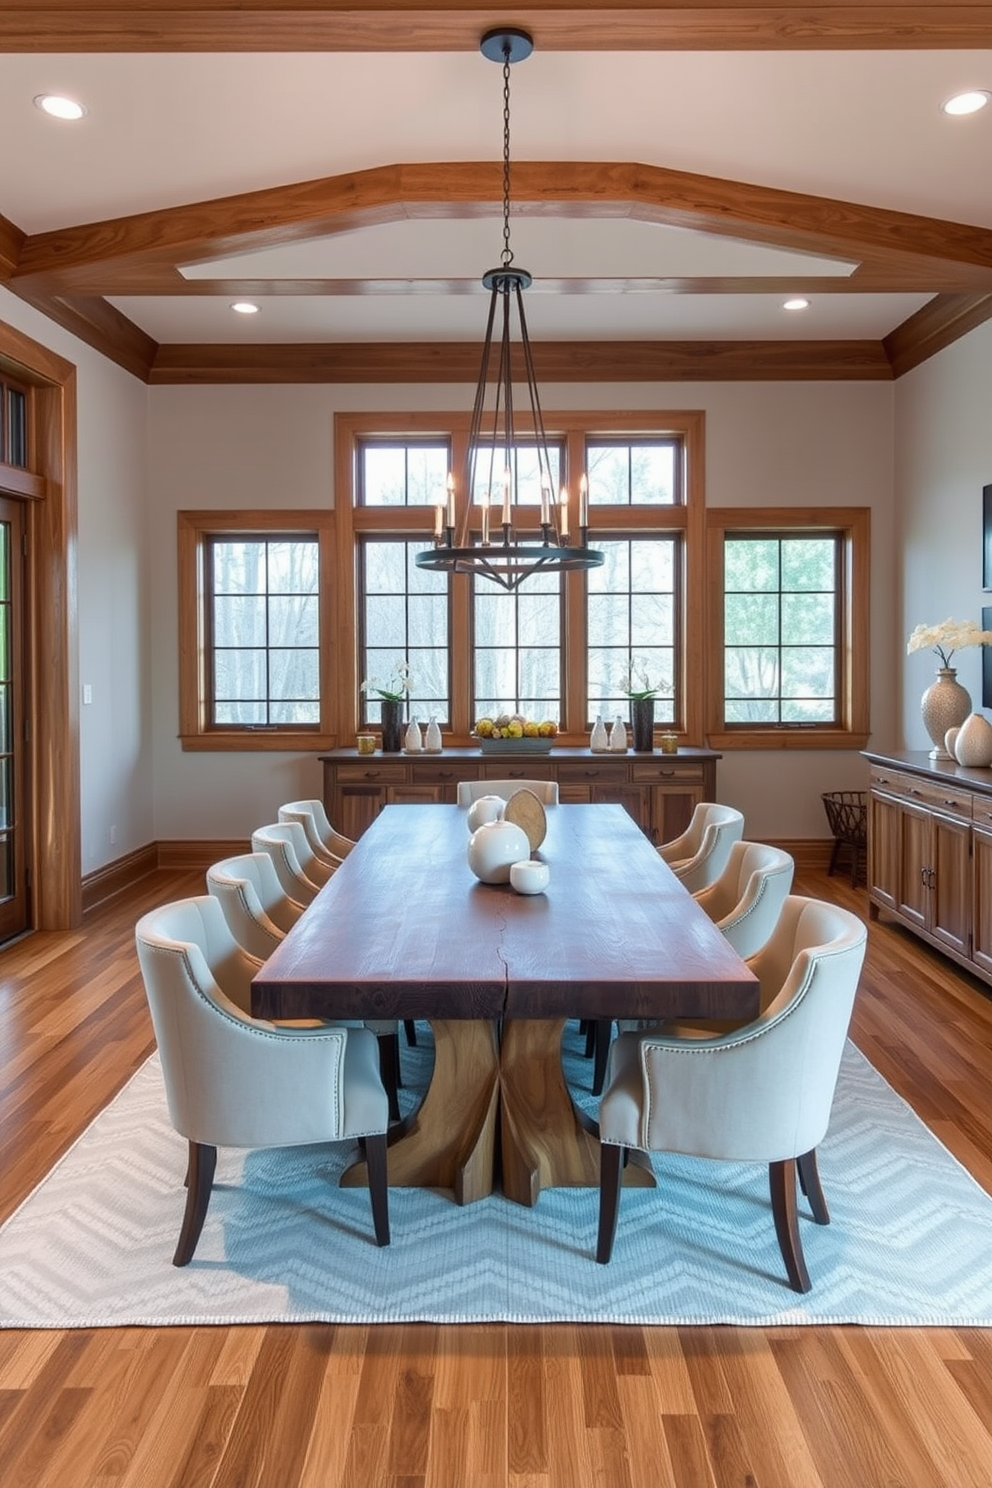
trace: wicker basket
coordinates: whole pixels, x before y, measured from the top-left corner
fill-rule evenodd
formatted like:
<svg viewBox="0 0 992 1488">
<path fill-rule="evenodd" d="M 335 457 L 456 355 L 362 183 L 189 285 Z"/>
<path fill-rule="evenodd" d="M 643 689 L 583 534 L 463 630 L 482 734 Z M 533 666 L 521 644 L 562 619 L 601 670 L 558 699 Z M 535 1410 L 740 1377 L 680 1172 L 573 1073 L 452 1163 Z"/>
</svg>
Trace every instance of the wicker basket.
<svg viewBox="0 0 992 1488">
<path fill-rule="evenodd" d="M 823 793 L 821 797 L 834 841 L 828 873 L 832 875 L 844 848 L 850 852 L 851 884 L 856 886 L 867 839 L 867 791 L 837 791 Z"/>
</svg>

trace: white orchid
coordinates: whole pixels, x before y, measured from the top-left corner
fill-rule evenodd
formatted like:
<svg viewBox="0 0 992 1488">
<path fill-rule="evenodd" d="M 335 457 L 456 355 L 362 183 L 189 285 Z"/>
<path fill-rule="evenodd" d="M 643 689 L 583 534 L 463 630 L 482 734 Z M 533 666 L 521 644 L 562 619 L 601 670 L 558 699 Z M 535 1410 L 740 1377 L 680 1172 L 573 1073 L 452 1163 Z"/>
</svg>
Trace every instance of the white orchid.
<svg viewBox="0 0 992 1488">
<path fill-rule="evenodd" d="M 370 677 L 361 683 L 361 691 L 366 693 L 375 692 L 384 700 L 399 702 L 411 693 L 412 681 L 409 665 L 404 662 L 396 662 L 389 677 L 383 680 Z"/>
<path fill-rule="evenodd" d="M 632 660 L 621 683 L 622 690 L 631 700 L 644 700 L 654 698 L 661 689 L 662 685 L 660 681 L 654 684 L 650 681 L 646 665 L 642 660 Z"/>
<path fill-rule="evenodd" d="M 907 655 L 922 649 L 931 649 L 940 659 L 943 668 L 949 667 L 951 658 L 956 650 L 972 646 L 992 644 L 992 631 L 981 631 L 972 620 L 960 621 L 949 618 L 938 624 L 931 626 L 918 625 L 912 633 L 907 644 Z"/>
</svg>

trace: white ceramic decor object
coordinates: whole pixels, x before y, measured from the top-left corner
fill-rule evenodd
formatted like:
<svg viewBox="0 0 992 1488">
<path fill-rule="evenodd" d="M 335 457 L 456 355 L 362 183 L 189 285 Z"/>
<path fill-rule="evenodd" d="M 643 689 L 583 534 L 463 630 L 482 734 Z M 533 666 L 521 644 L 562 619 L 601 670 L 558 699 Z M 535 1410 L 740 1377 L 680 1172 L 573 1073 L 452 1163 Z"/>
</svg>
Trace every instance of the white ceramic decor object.
<svg viewBox="0 0 992 1488">
<path fill-rule="evenodd" d="M 511 864 L 509 872 L 509 882 L 518 893 L 529 895 L 542 893 L 548 887 L 550 872 L 547 864 L 538 860 L 528 859 Z"/>
<path fill-rule="evenodd" d="M 598 715 L 590 735 L 590 750 L 597 752 L 605 752 L 608 748 L 608 733 L 601 715 Z"/>
<path fill-rule="evenodd" d="M 986 767 L 992 764 L 992 726 L 981 713 L 972 713 L 965 720 L 960 727 L 955 743 L 955 757 L 960 765 L 972 767 Z"/>
<path fill-rule="evenodd" d="M 471 836 L 468 847 L 468 863 L 471 870 L 480 881 L 492 884 L 509 882 L 511 865 L 530 859 L 531 848 L 527 835 L 520 827 L 505 821 L 496 821 L 482 824 Z"/>
<path fill-rule="evenodd" d="M 411 753 L 422 752 L 422 737 L 420 727 L 416 719 L 412 717 L 406 730 L 404 743 L 406 752 Z"/>
<path fill-rule="evenodd" d="M 507 802 L 503 797 L 495 795 L 482 795 L 471 803 L 467 811 L 467 823 L 469 831 L 473 832 L 483 824 L 502 820 Z"/>
<path fill-rule="evenodd" d="M 432 717 L 429 722 L 424 739 L 424 747 L 427 752 L 437 753 L 442 751 L 442 734 L 436 719 Z"/>
<path fill-rule="evenodd" d="M 956 760 L 956 754 L 955 749 L 957 737 L 960 731 L 960 726 L 954 726 L 947 730 L 944 737 L 944 747 L 949 757 Z"/>
</svg>

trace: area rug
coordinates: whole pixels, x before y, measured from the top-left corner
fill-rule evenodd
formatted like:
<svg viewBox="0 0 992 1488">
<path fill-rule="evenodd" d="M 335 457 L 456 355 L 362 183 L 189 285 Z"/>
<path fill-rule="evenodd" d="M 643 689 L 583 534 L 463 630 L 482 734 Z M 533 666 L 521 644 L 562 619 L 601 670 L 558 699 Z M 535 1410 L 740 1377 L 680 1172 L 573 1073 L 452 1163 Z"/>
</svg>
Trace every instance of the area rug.
<svg viewBox="0 0 992 1488">
<path fill-rule="evenodd" d="M 150 1059 L 0 1231 L 0 1325 L 10 1328 L 197 1325 L 260 1322 L 573 1322 L 771 1325 L 847 1323 L 882 1325 L 987 1326 L 992 1324 L 992 1201 L 851 1044 L 845 1053 L 831 1127 L 818 1156 L 833 1223 L 816 1227 L 801 1200 L 802 1236 L 813 1288 L 805 1297 L 788 1289 L 774 1234 L 764 1168 L 667 1157 L 655 1159 L 658 1189 L 625 1191 L 612 1263 L 602 1267 L 593 1260 L 597 1215 L 595 1190 L 558 1189 L 544 1192 L 532 1210 L 494 1196 L 461 1209 L 445 1191 L 390 1190 L 392 1246 L 379 1250 L 372 1242 L 367 1192 L 336 1187 L 337 1176 L 353 1151 L 342 1145 L 218 1155 L 217 1184 L 194 1262 L 182 1271 L 171 1266 L 184 1200 L 185 1144 L 169 1126 L 158 1059 Z M 408 1104 L 428 1079 L 432 1053 L 428 1026 L 421 1024 L 418 1048 L 402 1051 Z M 590 1065 L 571 1026 L 565 1047 L 568 1078 L 590 1109 Z"/>
</svg>

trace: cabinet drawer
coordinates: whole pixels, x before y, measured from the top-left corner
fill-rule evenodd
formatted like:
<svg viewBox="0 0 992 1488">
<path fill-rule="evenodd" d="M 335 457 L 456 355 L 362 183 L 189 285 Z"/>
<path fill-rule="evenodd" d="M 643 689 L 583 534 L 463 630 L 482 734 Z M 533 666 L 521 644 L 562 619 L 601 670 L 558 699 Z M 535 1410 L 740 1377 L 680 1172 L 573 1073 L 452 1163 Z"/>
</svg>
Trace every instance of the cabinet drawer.
<svg viewBox="0 0 992 1488">
<path fill-rule="evenodd" d="M 973 818 L 976 824 L 986 828 L 992 827 L 992 798 L 974 796 L 973 801 Z"/>
<path fill-rule="evenodd" d="M 624 762 L 617 760 L 598 760 L 561 762 L 556 773 L 561 784 L 619 784 L 626 783 L 628 776 L 628 766 Z"/>
<path fill-rule="evenodd" d="M 509 752 L 502 756 L 502 760 L 494 759 L 482 764 L 480 776 L 474 777 L 489 780 L 502 780 L 533 779 L 548 780 L 556 778 L 556 772 L 549 761 L 527 758 Z"/>
<path fill-rule="evenodd" d="M 952 780 L 929 779 L 894 771 L 888 771 L 875 767 L 871 773 L 871 785 L 874 789 L 897 795 L 919 805 L 965 818 L 972 817 L 972 793 L 960 787 Z"/>
<path fill-rule="evenodd" d="M 631 780 L 640 783 L 653 783 L 702 784 L 704 777 L 704 769 L 701 764 L 693 762 L 680 763 L 673 759 L 652 761 L 634 762 L 631 766 Z"/>
<path fill-rule="evenodd" d="M 457 767 L 451 760 L 446 763 L 442 757 L 426 760 L 413 762 L 409 767 L 411 772 L 410 778 L 413 783 L 442 784 L 450 784 L 460 781 L 478 780 L 479 776 L 477 767 L 466 767 L 459 763 Z"/>
<path fill-rule="evenodd" d="M 385 762 L 371 761 L 366 764 L 343 764 L 336 766 L 333 777 L 336 785 L 367 784 L 402 784 L 407 778 L 406 766 L 401 762 Z"/>
</svg>

